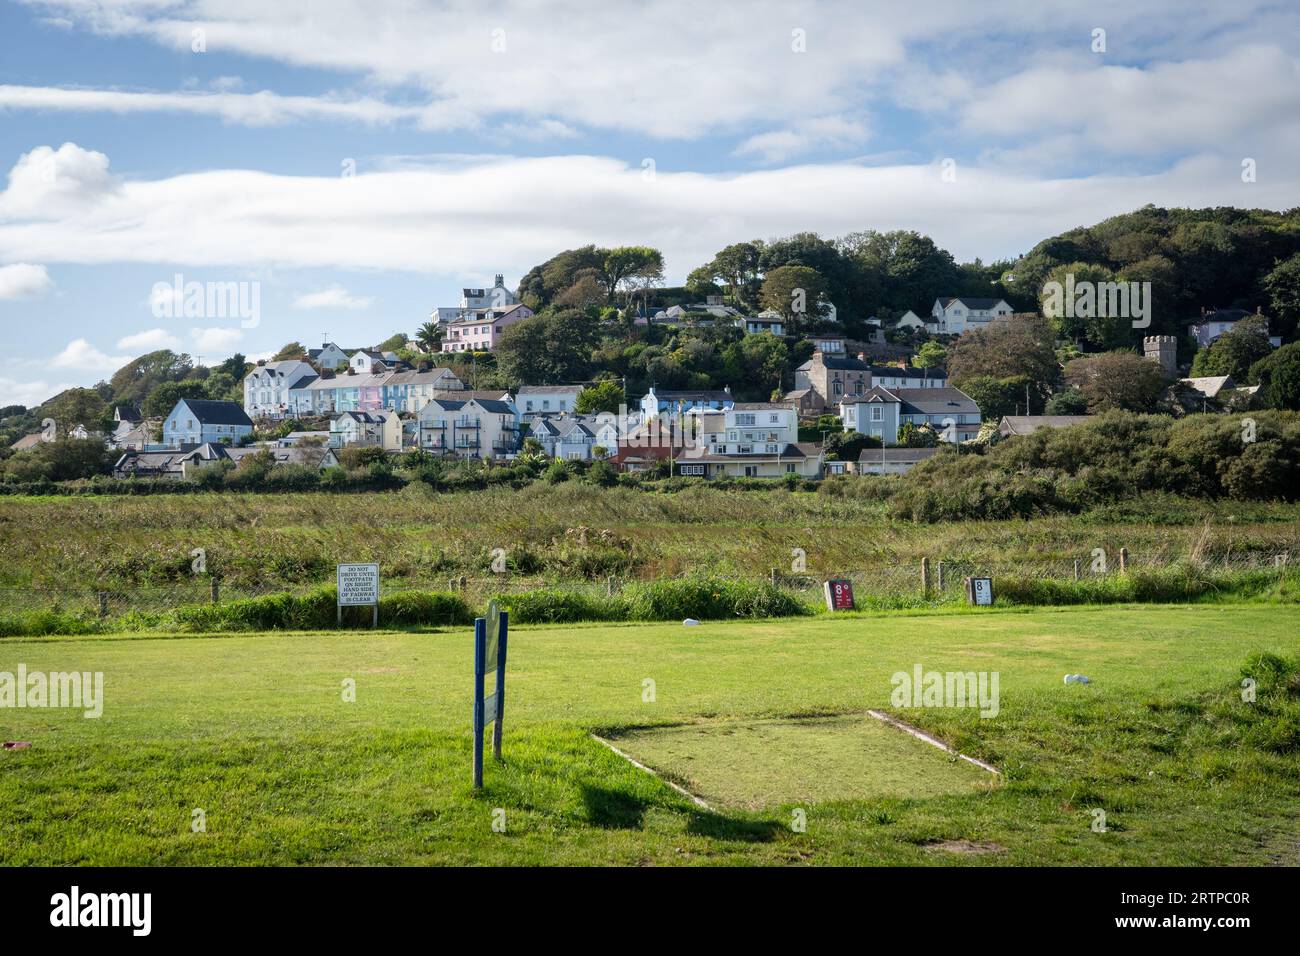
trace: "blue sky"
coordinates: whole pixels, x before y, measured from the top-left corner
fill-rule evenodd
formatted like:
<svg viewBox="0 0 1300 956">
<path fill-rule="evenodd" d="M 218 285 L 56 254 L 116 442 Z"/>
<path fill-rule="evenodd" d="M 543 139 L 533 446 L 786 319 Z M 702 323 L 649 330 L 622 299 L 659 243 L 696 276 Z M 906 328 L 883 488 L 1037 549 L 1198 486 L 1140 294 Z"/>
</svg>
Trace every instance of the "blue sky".
<svg viewBox="0 0 1300 956">
<path fill-rule="evenodd" d="M 64 386 L 94 384 L 130 357 L 162 344 L 216 362 L 237 350 L 258 357 L 293 339 L 314 343 L 324 331 L 345 345 L 368 344 L 419 326 L 433 306 L 455 304 L 459 289 L 504 273 L 508 283 L 558 250 L 586 243 L 652 243 L 665 251 L 669 281 L 678 281 L 725 243 L 810 229 L 831 237 L 862 229 L 919 228 L 962 259 L 1015 256 L 1044 236 L 1144 204 L 1296 206 L 1300 92 L 1295 5 L 1278 3 L 982 3 L 953 0 L 861 3 L 391 3 L 350 0 L 25 0 L 0 4 L 0 318 L 9 349 L 0 376 L 0 403 L 36 404 Z M 215 314 L 173 318 L 156 310 L 155 284 L 184 281 L 256 283 L 262 303 L 256 324 Z M 1254 160 L 1255 181 L 1242 182 L 1244 160 Z"/>
</svg>

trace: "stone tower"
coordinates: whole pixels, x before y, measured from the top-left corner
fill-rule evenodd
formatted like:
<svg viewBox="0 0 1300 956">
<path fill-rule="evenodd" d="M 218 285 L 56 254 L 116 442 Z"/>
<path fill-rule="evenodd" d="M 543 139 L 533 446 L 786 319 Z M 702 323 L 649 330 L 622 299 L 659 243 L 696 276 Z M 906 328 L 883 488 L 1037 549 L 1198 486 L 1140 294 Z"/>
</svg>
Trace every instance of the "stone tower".
<svg viewBox="0 0 1300 956">
<path fill-rule="evenodd" d="M 1169 335 L 1159 335 L 1144 337 L 1144 354 L 1147 359 L 1157 362 L 1166 378 L 1174 378 L 1177 369 L 1176 346 L 1176 337 Z"/>
</svg>

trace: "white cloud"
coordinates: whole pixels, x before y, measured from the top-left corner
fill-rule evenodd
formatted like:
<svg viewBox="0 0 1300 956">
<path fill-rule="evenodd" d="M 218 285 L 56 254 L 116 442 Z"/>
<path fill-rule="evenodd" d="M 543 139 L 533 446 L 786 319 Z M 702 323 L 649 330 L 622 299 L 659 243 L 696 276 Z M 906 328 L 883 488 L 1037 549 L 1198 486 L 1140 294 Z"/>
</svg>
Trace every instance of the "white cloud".
<svg viewBox="0 0 1300 956">
<path fill-rule="evenodd" d="M 37 406 L 57 394 L 69 388 L 74 387 L 73 383 L 68 382 L 52 383 L 45 380 L 21 381 L 0 375 L 0 405 L 20 404 L 29 408 Z"/>
<path fill-rule="evenodd" d="M 293 301 L 293 307 L 299 309 L 338 308 L 353 309 L 366 309 L 373 303 L 373 299 L 369 297 L 353 296 L 340 286 L 333 286 L 327 289 L 312 293 L 300 295 Z"/>
<path fill-rule="evenodd" d="M 53 288 L 54 284 L 44 266 L 24 263 L 0 266 L 0 301 L 34 298 L 45 294 Z"/>
<path fill-rule="evenodd" d="M 195 349 L 202 353 L 220 353 L 224 355 L 238 343 L 243 337 L 242 329 L 237 328 L 217 327 L 191 328 L 191 336 Z"/>
<path fill-rule="evenodd" d="M 862 121 L 836 116 L 827 116 L 798 121 L 790 128 L 753 135 L 746 140 L 734 151 L 736 155 L 758 154 L 767 164 L 778 163 L 824 148 L 842 149 L 861 145 L 868 137 L 867 127 Z"/>
<path fill-rule="evenodd" d="M 55 219 L 75 211 L 82 211 L 117 194 L 121 184 L 108 172 L 109 160 L 105 154 L 85 149 L 72 143 L 65 143 L 56 150 L 48 146 L 40 146 L 21 156 L 9 172 L 7 188 L 0 195 L 0 222 L 10 219 Z"/>
<path fill-rule="evenodd" d="M 0 262 L 31 258 L 50 263 L 141 263 L 247 269 L 325 268 L 357 272 L 391 270 L 456 278 L 491 267 L 518 274 L 562 249 L 587 244 L 649 243 L 664 250 L 670 279 L 678 280 L 729 242 L 808 229 L 832 236 L 866 228 L 908 228 L 925 232 L 960 258 L 992 258 L 1024 251 L 1045 236 L 1149 203 L 1176 206 L 1236 205 L 1283 209 L 1294 205 L 1300 172 L 1272 164 L 1254 185 L 1240 181 L 1240 158 L 1230 146 L 1227 152 L 1208 151 L 1159 172 L 1147 174 L 1038 178 L 1019 171 L 960 164 L 953 184 L 942 181 L 938 164 L 873 166 L 846 163 L 796 166 L 740 173 L 702 174 L 661 169 L 645 178 L 638 162 L 582 155 L 536 158 L 486 157 L 342 177 L 314 177 L 220 170 L 124 183 L 108 205 L 91 196 L 55 220 L 0 221 Z"/>
<path fill-rule="evenodd" d="M 746 4 L 701 4 L 694 0 L 609 0 L 594 10 L 588 0 L 499 0 L 487 8 L 377 0 L 285 0 L 256 4 L 243 0 L 28 0 L 32 5 L 105 36 L 143 36 L 168 49 L 189 53 L 195 27 L 205 30 L 208 50 L 335 72 L 390 99 L 352 102 L 346 97 L 278 97 L 275 93 L 208 97 L 85 91 L 114 97 L 92 108 L 211 111 L 237 122 L 277 122 L 304 115 L 364 118 L 368 121 L 410 120 L 431 128 L 490 126 L 496 122 L 554 121 L 567 127 L 615 129 L 659 137 L 689 137 L 712 131 L 752 133 L 755 124 L 781 131 L 807 118 L 861 108 L 903 76 L 920 77 L 913 102 L 934 101 L 934 92 L 979 89 L 1019 71 L 1026 57 L 1089 49 L 1092 29 L 1102 23 L 1108 31 L 1109 63 L 1128 57 L 1183 58 L 1213 43 L 1220 49 L 1296 35 L 1299 11 L 1271 0 L 1155 0 L 1137 5 L 1128 0 L 1042 0 L 1029 6 L 1021 0 L 927 0 L 825 0 L 814 5 L 762 0 Z M 72 107 L 81 91 L 38 91 L 29 105 Z M 801 31 L 804 52 L 795 52 L 794 31 Z"/>
<path fill-rule="evenodd" d="M 305 120 L 340 120 L 376 124 L 386 124 L 404 120 L 433 127 L 445 125 L 443 111 L 390 104 L 370 97 L 345 98 L 280 95 L 270 91 L 238 93 L 219 87 L 217 92 L 189 91 L 163 93 L 96 89 L 0 85 L 0 108 L 94 112 L 118 114 L 163 112 L 204 115 L 247 126 L 267 126 Z"/>
<path fill-rule="evenodd" d="M 134 353 L 145 353 L 161 349 L 168 349 L 175 350 L 180 348 L 181 343 L 179 338 L 162 328 L 155 328 L 128 335 L 118 340 L 116 347 Z"/>
<path fill-rule="evenodd" d="M 58 354 L 49 361 L 50 367 L 80 370 L 90 372 L 105 372 L 114 371 L 130 360 L 130 356 L 112 356 L 105 354 L 84 338 L 77 338 L 72 341 Z"/>
</svg>

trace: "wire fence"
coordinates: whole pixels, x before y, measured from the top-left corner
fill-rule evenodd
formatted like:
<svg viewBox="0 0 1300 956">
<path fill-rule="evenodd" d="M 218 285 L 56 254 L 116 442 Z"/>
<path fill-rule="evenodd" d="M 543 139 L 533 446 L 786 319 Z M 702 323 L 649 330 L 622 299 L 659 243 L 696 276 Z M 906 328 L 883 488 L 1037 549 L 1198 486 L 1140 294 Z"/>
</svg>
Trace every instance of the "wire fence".
<svg viewBox="0 0 1300 956">
<path fill-rule="evenodd" d="M 1294 567 L 1292 552 L 1227 554 L 1202 559 L 1182 557 L 1174 562 L 1161 555 L 1134 556 L 1124 550 L 1001 562 L 939 558 L 844 569 L 802 567 L 798 561 L 786 568 L 769 568 L 766 574 L 733 574 L 710 571 L 679 575 L 755 583 L 763 581 L 817 603 L 826 579 L 847 579 L 858 597 L 960 599 L 968 576 L 998 579 L 1034 579 L 1066 582 L 1094 580 L 1116 575 L 1183 568 L 1210 577 L 1248 571 L 1270 571 L 1280 574 Z M 161 585 L 107 584 L 97 587 L 0 587 L 0 614 L 50 610 L 108 618 L 134 611 L 157 613 L 195 604 L 226 602 L 286 593 L 302 594 L 334 582 L 232 584 L 212 575 L 196 575 L 193 579 Z M 595 596 L 618 594 L 632 583 L 657 579 L 611 576 L 592 580 L 509 573 L 481 574 L 410 577 L 381 581 L 384 596 L 413 591 L 452 591 L 474 605 L 484 605 L 490 598 L 551 587 Z"/>
</svg>

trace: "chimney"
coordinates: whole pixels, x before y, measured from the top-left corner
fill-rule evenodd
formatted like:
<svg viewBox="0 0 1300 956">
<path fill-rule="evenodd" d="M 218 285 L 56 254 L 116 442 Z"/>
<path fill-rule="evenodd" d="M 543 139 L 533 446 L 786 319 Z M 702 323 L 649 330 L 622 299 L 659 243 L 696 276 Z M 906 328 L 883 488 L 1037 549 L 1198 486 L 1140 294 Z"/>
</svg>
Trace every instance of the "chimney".
<svg viewBox="0 0 1300 956">
<path fill-rule="evenodd" d="M 503 274 L 495 274 L 495 280 L 494 287 L 504 287 Z"/>
</svg>

